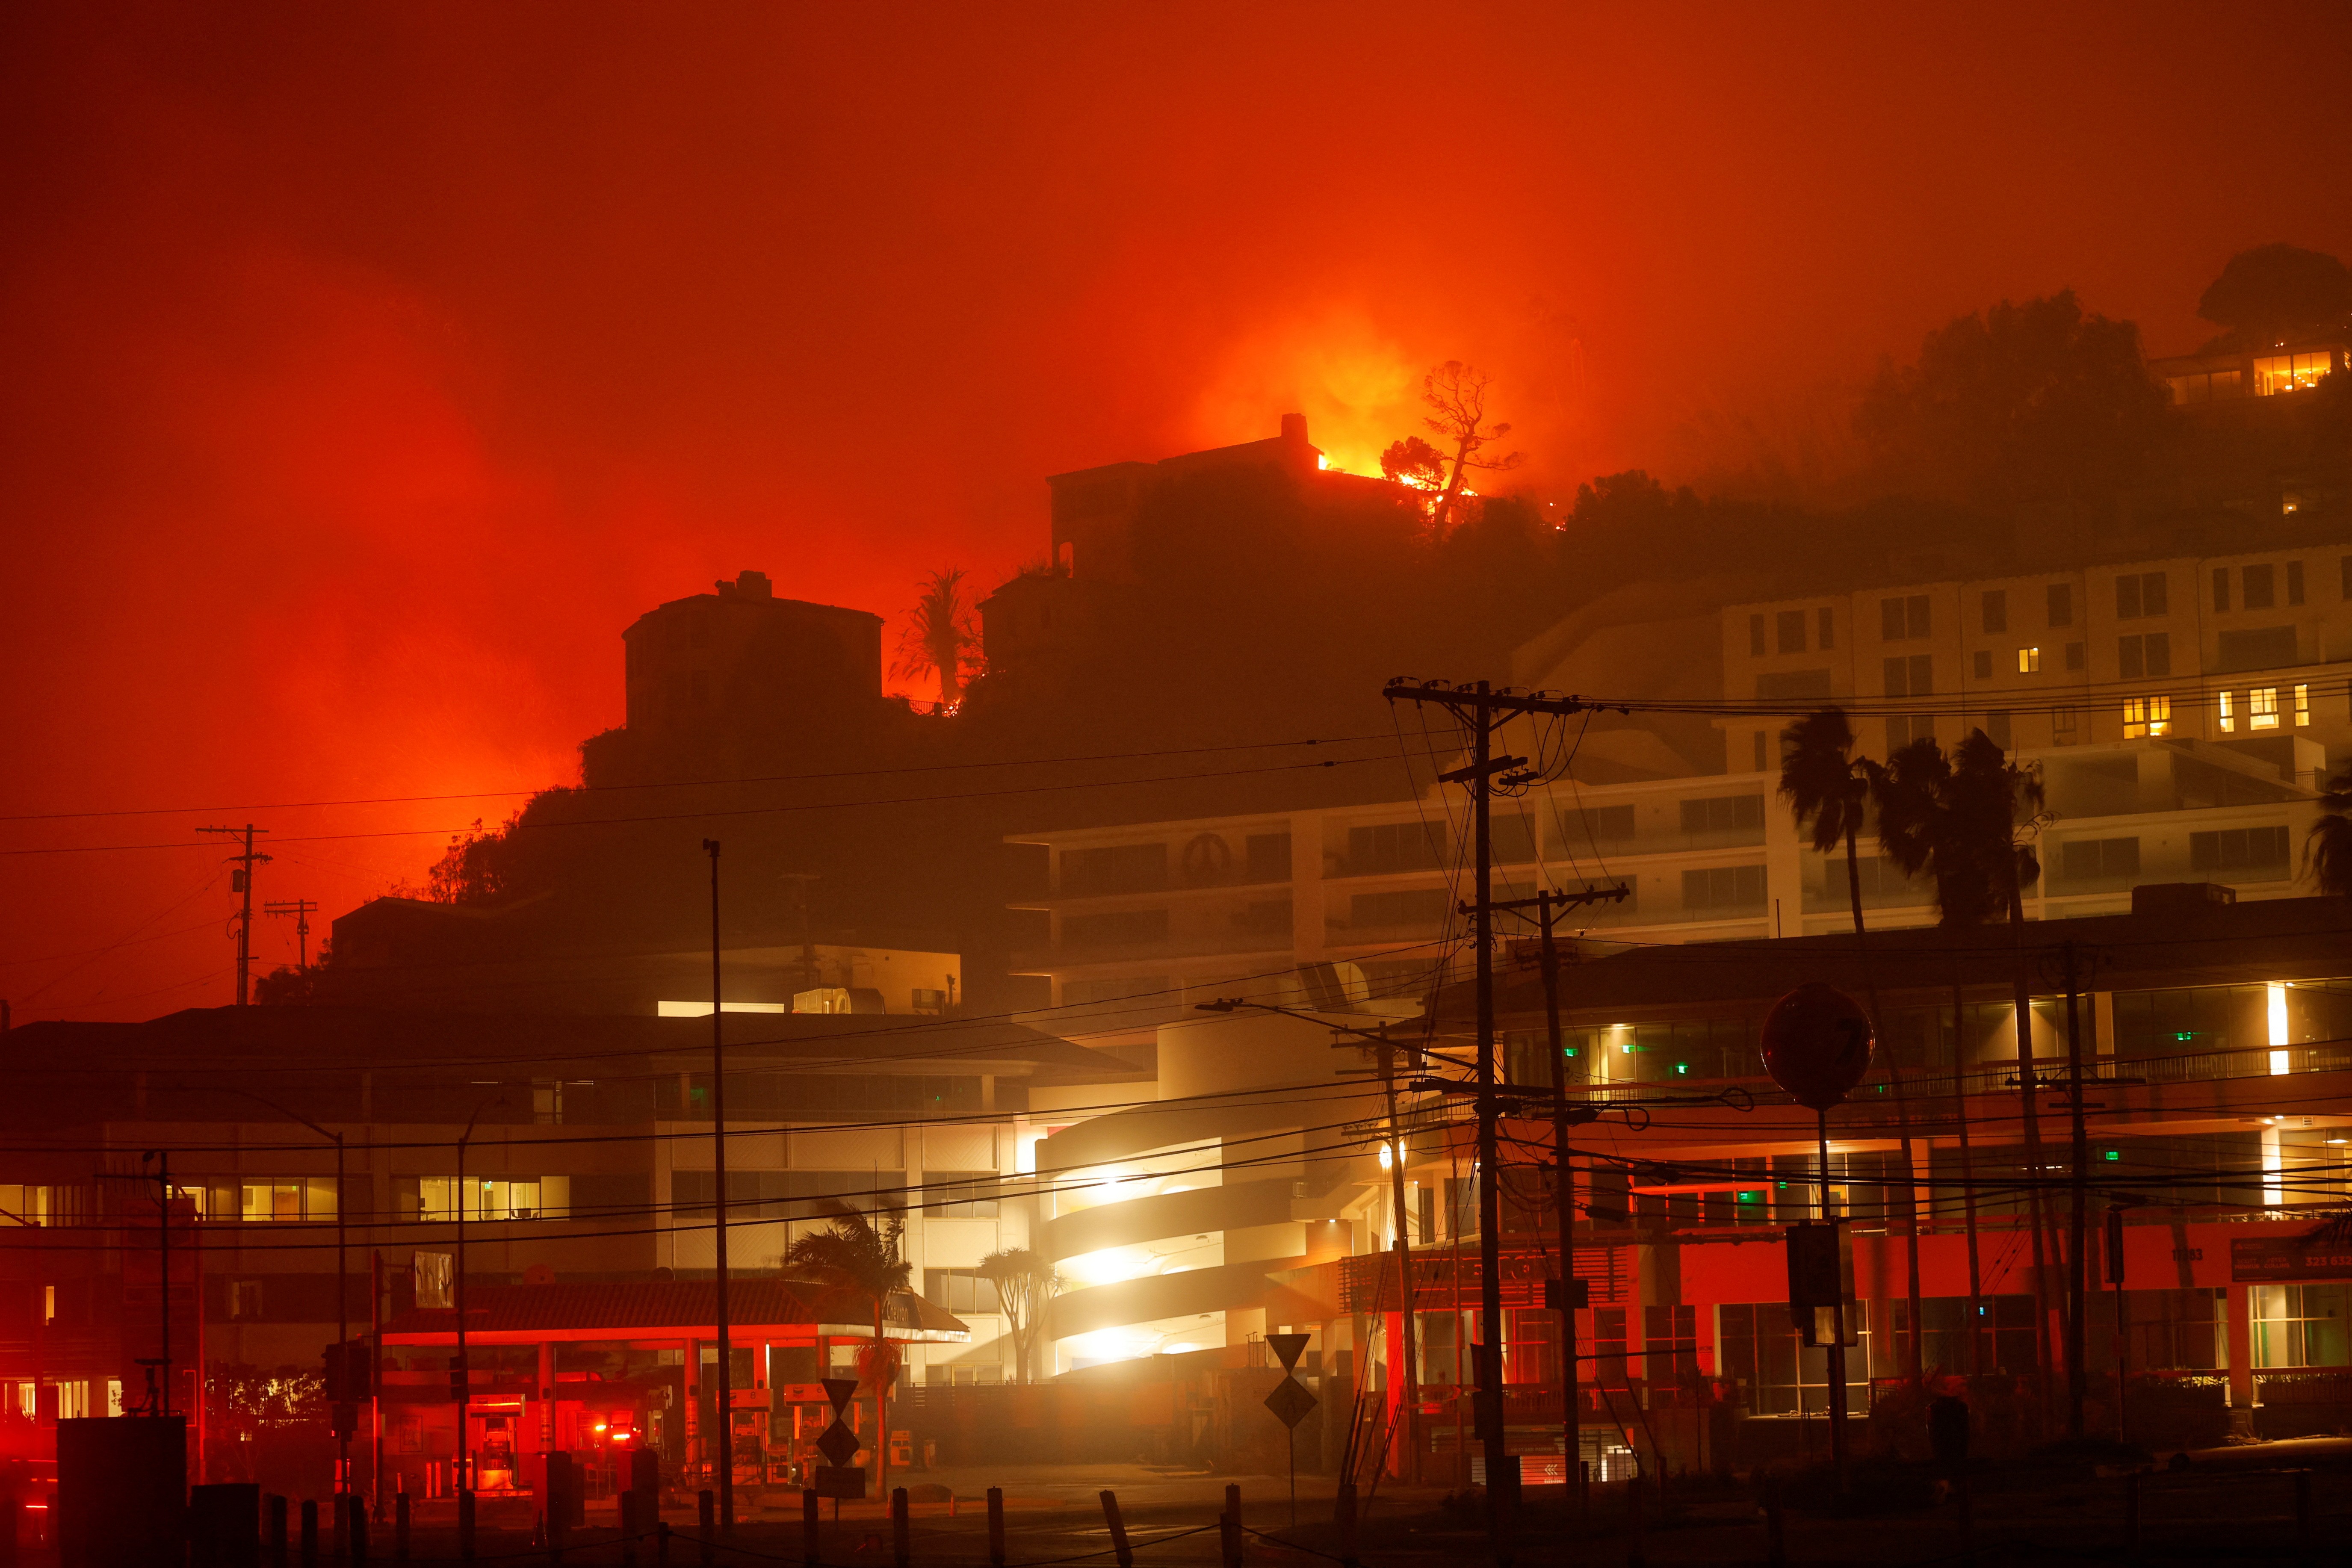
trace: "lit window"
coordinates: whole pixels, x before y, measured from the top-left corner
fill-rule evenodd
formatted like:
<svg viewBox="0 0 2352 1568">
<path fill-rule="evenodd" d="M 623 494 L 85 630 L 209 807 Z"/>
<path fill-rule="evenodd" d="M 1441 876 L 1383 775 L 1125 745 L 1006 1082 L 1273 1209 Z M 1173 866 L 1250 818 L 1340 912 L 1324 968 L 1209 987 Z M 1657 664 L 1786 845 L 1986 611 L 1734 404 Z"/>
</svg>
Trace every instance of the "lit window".
<svg viewBox="0 0 2352 1568">
<path fill-rule="evenodd" d="M 2294 710 L 2294 723 L 2299 727 L 2308 725 L 2311 721 L 2309 689 L 2308 685 L 2297 684 L 2292 689 Z"/>
<path fill-rule="evenodd" d="M 2279 726 L 2278 689 L 2274 688 L 2259 688 L 2251 689 L 2248 695 L 2249 730 L 2270 730 Z"/>
<path fill-rule="evenodd" d="M 2332 353 L 2325 350 L 2270 356 L 2254 361 L 2255 389 L 2257 395 L 2268 395 L 2315 387 L 2332 370 Z"/>
<path fill-rule="evenodd" d="M 2169 733 L 2169 697 L 2127 698 L 2123 704 L 2125 738 L 2128 739 L 2144 738 L 2160 738 Z"/>
<path fill-rule="evenodd" d="M 2041 654 L 2039 647 L 2020 648 L 2017 652 L 2017 668 L 2020 673 L 2038 673 L 2041 667 Z"/>
<path fill-rule="evenodd" d="M 2224 733 L 2235 731 L 2236 724 L 2233 705 L 2233 693 L 2224 690 L 2220 693 L 2218 699 L 2218 727 Z"/>
</svg>

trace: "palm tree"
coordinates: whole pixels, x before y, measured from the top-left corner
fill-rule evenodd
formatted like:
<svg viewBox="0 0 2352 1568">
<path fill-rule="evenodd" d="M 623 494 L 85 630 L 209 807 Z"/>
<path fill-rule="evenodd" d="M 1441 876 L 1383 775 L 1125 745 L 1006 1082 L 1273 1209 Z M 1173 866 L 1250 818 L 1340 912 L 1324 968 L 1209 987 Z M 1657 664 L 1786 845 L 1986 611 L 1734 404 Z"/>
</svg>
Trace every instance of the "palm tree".
<svg viewBox="0 0 2352 1568">
<path fill-rule="evenodd" d="M 995 1251 L 982 1258 L 975 1271 L 993 1283 L 1013 1342 L 1017 1382 L 1027 1383 L 1031 1375 L 1034 1341 L 1044 1327 L 1045 1313 L 1052 1299 L 1062 1289 L 1063 1280 L 1046 1259 L 1027 1247 Z"/>
<path fill-rule="evenodd" d="M 1811 847 L 1826 857 L 1844 846 L 1852 915 L 1858 949 L 1866 934 L 1856 843 L 1867 812 L 1873 771 L 1870 763 L 1853 754 L 1855 739 L 1844 711 L 1832 706 L 1806 716 L 1783 732 L 1780 795 L 1789 805 L 1799 827 L 1810 826 Z M 1916 1394 L 1924 1397 L 1922 1287 L 1915 1202 L 1906 1225 L 1907 1302 L 1910 1318 L 1906 1370 Z M 1887 1060 L 1902 1135 L 1906 1177 L 1915 1176 L 1902 1077 L 1890 1052 Z M 1884 1038 L 1874 980 L 1865 963 L 1864 975 L 1872 1028 Z"/>
<path fill-rule="evenodd" d="M 2005 911 L 2011 923 L 2014 953 L 2012 985 L 2023 1140 L 2030 1168 L 2042 1168 L 2028 972 L 2023 940 L 2022 889 L 2038 879 L 2040 866 L 2032 847 L 2018 841 L 2018 828 L 2036 816 L 2044 796 L 2038 776 L 2008 762 L 2003 750 L 1977 728 L 1947 757 L 1931 736 L 1898 748 L 1872 777 L 1882 848 L 1910 876 L 1926 869 L 1932 878 L 1942 923 L 1954 926 L 1981 924 Z M 2047 1371 L 2055 1364 L 2048 1332 L 2050 1307 L 2045 1260 L 2055 1253 L 2054 1239 L 2044 1240 L 2049 1213 L 2039 1183 L 2029 1187 L 2038 1348 L 2045 1411 L 2050 1390 Z"/>
<path fill-rule="evenodd" d="M 1843 710 L 1832 706 L 1804 717 L 1782 733 L 1782 767 L 1779 794 L 1789 805 L 1799 827 L 1810 826 L 1811 847 L 1827 857 L 1844 847 L 1853 926 L 1858 937 L 1865 931 L 1856 844 L 1867 807 L 1869 777 L 1865 763 L 1851 754 L 1856 740 Z"/>
<path fill-rule="evenodd" d="M 2348 763 L 2329 778 L 2318 800 L 2323 815 L 2315 820 L 2307 834 L 2303 864 L 2322 894 L 2352 897 L 2352 763 Z"/>
<path fill-rule="evenodd" d="M 908 624 L 902 631 L 898 653 L 891 669 L 894 679 L 911 679 L 936 674 L 942 710 L 952 710 L 962 699 L 966 669 L 976 665 L 981 638 L 961 585 L 966 574 L 961 568 L 947 568 L 930 574 L 916 603 Z"/>
<path fill-rule="evenodd" d="M 872 1341 L 858 1357 L 859 1378 L 874 1390 L 877 1414 L 877 1490 L 887 1496 L 888 1452 L 888 1398 L 899 1367 L 899 1350 L 885 1334 L 886 1306 L 890 1297 L 910 1293 L 911 1267 L 901 1255 L 904 1224 L 902 1210 L 883 1207 L 871 1215 L 840 1203 L 827 1205 L 833 1216 L 825 1228 L 795 1236 L 781 1259 L 785 1277 L 822 1285 L 832 1295 L 866 1304 L 871 1313 Z"/>
</svg>

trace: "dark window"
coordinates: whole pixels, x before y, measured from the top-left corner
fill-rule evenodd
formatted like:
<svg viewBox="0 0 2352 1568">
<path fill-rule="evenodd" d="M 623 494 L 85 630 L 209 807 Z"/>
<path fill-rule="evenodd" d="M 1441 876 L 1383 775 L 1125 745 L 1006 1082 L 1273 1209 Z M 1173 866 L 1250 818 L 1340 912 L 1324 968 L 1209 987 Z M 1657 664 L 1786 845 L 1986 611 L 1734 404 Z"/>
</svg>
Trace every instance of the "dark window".
<svg viewBox="0 0 2352 1568">
<path fill-rule="evenodd" d="M 2007 710 L 1994 710 L 1988 713 L 1984 728 L 1987 737 L 2005 752 L 2013 748 L 2011 714 Z"/>
<path fill-rule="evenodd" d="M 1776 618 L 1776 645 L 1778 653 L 1787 653 L 1805 651 L 1805 616 L 1801 609 L 1778 612 Z"/>
<path fill-rule="evenodd" d="M 2137 837 L 2068 841 L 2061 847 L 2061 880 L 2070 884 L 2137 876 L 2140 866 L 2139 841 Z"/>
<path fill-rule="evenodd" d="M 1727 910 L 1759 908 L 1766 900 L 1766 870 L 1761 864 L 1685 870 L 1682 873 L 1684 909 L 1688 910 Z"/>
<path fill-rule="evenodd" d="M 2296 628 L 2291 626 L 2221 631 L 2218 635 L 2214 673 L 2221 673 L 2286 667 L 2298 662 Z"/>
<path fill-rule="evenodd" d="M 2085 653 L 2086 644 L 2080 642 L 2069 642 L 2065 647 L 2065 669 L 2072 671 L 2084 670 L 2086 664 Z"/>
<path fill-rule="evenodd" d="M 2053 744 L 2066 745 L 2076 743 L 2078 737 L 2078 710 L 2072 707 L 2060 707 L 2052 710 Z"/>
<path fill-rule="evenodd" d="M 2119 574 L 2116 581 L 2116 614 L 2118 618 L 2134 618 L 2162 616 L 2168 613 L 2168 591 L 2165 573 Z"/>
<path fill-rule="evenodd" d="M 2070 626 L 2073 623 L 2072 592 L 2070 583 L 2050 584 L 2046 590 L 2047 621 L 2051 627 Z"/>
<path fill-rule="evenodd" d="M 1882 599 L 1882 638 L 1889 641 L 1925 637 L 1931 635 L 1931 614 L 1929 598 L 1924 595 Z"/>
<path fill-rule="evenodd" d="M 2191 833 L 2190 839 L 2192 868 L 2199 872 L 2231 872 L 2256 869 L 2283 874 L 2290 861 L 2289 830 L 2284 825 Z"/>
<path fill-rule="evenodd" d="M 933 1218 L 995 1218 L 998 1214 L 998 1201 L 993 1188 L 999 1177 L 994 1172 L 925 1171 L 924 1213 Z"/>
<path fill-rule="evenodd" d="M 1397 926 L 1433 926 L 1444 923 L 1452 904 L 1448 889 L 1439 888 L 1355 894 L 1350 900 L 1349 925 L 1358 928 Z"/>
<path fill-rule="evenodd" d="M 1763 798 L 1759 794 L 1685 800 L 1679 803 L 1681 828 L 1686 834 L 1728 834 L 1745 832 L 1761 833 L 1764 819 Z"/>
<path fill-rule="evenodd" d="M 1752 734 L 1752 767 L 1756 772 L 1765 771 L 1769 764 L 1767 733 L 1759 731 Z"/>
<path fill-rule="evenodd" d="M 2122 637 L 2118 642 L 2118 673 L 2122 679 L 2133 679 L 2144 676 L 2165 676 L 2169 674 L 2168 633 L 2151 633 Z"/>
<path fill-rule="evenodd" d="M 1521 814 L 1496 813 L 1492 818 L 1490 828 L 1491 857 L 1498 863 L 1524 863 L 1536 858 L 1533 818 Z"/>
<path fill-rule="evenodd" d="M 1108 911 L 1065 916 L 1062 922 L 1062 941 L 1065 948 L 1099 947 L 1163 942 L 1169 933 L 1169 911 L 1164 909 Z"/>
<path fill-rule="evenodd" d="M 1690 1305 L 1645 1305 L 1643 1310 L 1645 1335 L 1645 1373 L 1654 1386 L 1678 1377 L 1697 1375 L 1696 1308 Z"/>
<path fill-rule="evenodd" d="M 1761 656 L 1767 652 L 1765 617 L 1760 612 L 1749 616 L 1749 639 L 1751 655 Z"/>
<path fill-rule="evenodd" d="M 1984 590 L 1980 596 L 1982 629 L 1988 633 L 2006 631 L 2007 627 L 2007 608 L 2005 589 Z"/>
<path fill-rule="evenodd" d="M 1789 671 L 1759 672 L 1756 679 L 1757 697 L 1768 700 L 1828 700 L 1832 695 L 1832 671 L 1824 668 Z"/>
<path fill-rule="evenodd" d="M 1884 659 L 1883 668 L 1886 694 L 1890 696 L 1917 696 L 1933 694 L 1933 656 L 1922 654 Z"/>
<path fill-rule="evenodd" d="M 1816 611 L 1816 637 L 1817 647 L 1822 649 L 1834 648 L 1834 618 L 1832 608 L 1824 606 Z"/>
<path fill-rule="evenodd" d="M 2216 612 L 2227 612 L 2231 607 L 2230 573 L 2226 567 L 2216 567 L 2211 571 L 2212 607 Z"/>
<path fill-rule="evenodd" d="M 2304 565 L 2300 561 L 2287 563 L 2284 569 L 2286 603 L 2293 607 L 2305 604 Z"/>
<path fill-rule="evenodd" d="M 2274 568 L 2266 563 L 2243 567 L 2242 604 L 2246 609 L 2272 608 L 2275 601 Z"/>
<path fill-rule="evenodd" d="M 1635 809 L 1629 805 L 1589 808 L 1561 814 L 1557 826 L 1558 847 L 1571 858 L 1592 851 L 1603 846 L 1621 846 L 1635 837 Z"/>
<path fill-rule="evenodd" d="M 922 1295 L 928 1300 L 956 1315 L 1002 1313 L 1002 1303 L 993 1282 L 971 1269 L 925 1268 Z"/>
<path fill-rule="evenodd" d="M 1245 838 L 1245 866 L 1247 879 L 1253 882 L 1283 881 L 1289 879 L 1291 872 L 1291 834 L 1286 833 L 1249 836 Z"/>
<path fill-rule="evenodd" d="M 1437 868 L 1443 863 L 1446 840 L 1444 825 L 1412 822 L 1350 827 L 1349 836 L 1348 875 L 1366 875 Z"/>
<path fill-rule="evenodd" d="M 1992 657 L 1990 651 L 1979 650 L 1972 655 L 1972 668 L 1974 679 L 1990 680 L 1992 671 Z"/>
<path fill-rule="evenodd" d="M 1060 856 L 1061 892 L 1071 897 L 1117 892 L 1153 890 L 1165 887 L 1168 880 L 1168 852 L 1166 844 L 1155 842 L 1064 850 Z"/>
</svg>

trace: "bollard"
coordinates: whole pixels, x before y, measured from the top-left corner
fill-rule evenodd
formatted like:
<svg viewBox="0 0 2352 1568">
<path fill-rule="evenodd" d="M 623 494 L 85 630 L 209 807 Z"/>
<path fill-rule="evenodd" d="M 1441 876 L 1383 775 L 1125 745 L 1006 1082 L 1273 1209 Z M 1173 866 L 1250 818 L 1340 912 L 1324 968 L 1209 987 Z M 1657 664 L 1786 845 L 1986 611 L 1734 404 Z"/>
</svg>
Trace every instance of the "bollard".
<svg viewBox="0 0 2352 1568">
<path fill-rule="evenodd" d="M 910 1547 L 908 1490 L 903 1488 L 893 1488 L 889 1500 L 894 1568 L 909 1568 Z"/>
<path fill-rule="evenodd" d="M 1228 1510 L 1219 1516 L 1219 1523 L 1222 1568 L 1243 1568 L 1243 1535 L 1237 1512 L 1229 1506 Z M 1229 1496 L 1234 1489 L 1229 1488 Z"/>
<path fill-rule="evenodd" d="M 638 1495 L 632 1489 L 623 1489 L 616 1493 L 616 1500 L 621 1560 L 624 1564 L 635 1565 L 636 1560 L 636 1539 L 638 1531 Z"/>
<path fill-rule="evenodd" d="M 698 1492 L 698 1559 L 701 1563 L 709 1564 L 715 1562 L 716 1501 L 715 1492 L 709 1489 L 703 1489 Z"/>
<path fill-rule="evenodd" d="M 1785 1539 L 1785 1518 L 1778 1490 L 1777 1480 L 1768 1476 L 1765 1482 L 1763 1501 L 1767 1533 L 1767 1559 L 1769 1568 L 1785 1568 L 1787 1561 Z"/>
<path fill-rule="evenodd" d="M 1357 1489 L 1352 1481 L 1345 1480 L 1339 1483 L 1335 1496 L 1335 1523 L 1338 1534 L 1339 1557 L 1347 1568 L 1354 1568 L 1357 1562 L 1357 1521 L 1358 1508 Z"/>
<path fill-rule="evenodd" d="M 1241 1525 L 1243 1518 L 1242 1510 L 1241 1489 L 1238 1483 L 1229 1483 L 1225 1488 L 1225 1511 L 1231 1515 L 1237 1526 Z"/>
<path fill-rule="evenodd" d="M 410 1495 L 404 1489 L 394 1496 L 394 1561 L 404 1563 L 410 1561 L 412 1520 Z"/>
<path fill-rule="evenodd" d="M 2313 1494 L 2311 1472 L 2305 1468 L 2294 1473 L 2294 1506 L 2298 1540 L 2306 1546 L 2311 1542 L 2313 1531 Z"/>
<path fill-rule="evenodd" d="M 821 1530 L 820 1499 L 814 1489 L 803 1489 L 802 1495 L 803 1504 L 803 1531 L 804 1562 L 808 1568 L 816 1568 L 821 1561 L 820 1542 Z"/>
<path fill-rule="evenodd" d="M 471 1562 L 475 1558 L 477 1525 L 476 1495 L 471 1487 L 463 1487 L 457 1491 L 457 1510 L 459 1556 L 461 1562 Z"/>
<path fill-rule="evenodd" d="M 1578 1500 L 1580 1516 L 1588 1522 L 1590 1518 L 1591 1475 L 1591 1461 L 1580 1459 L 1578 1463 L 1579 1477 L 1578 1485 Z"/>
<path fill-rule="evenodd" d="M 2127 1552 L 2137 1553 L 2140 1545 L 2141 1495 L 2142 1475 L 2135 1470 L 2126 1478 L 2125 1521 L 2126 1547 Z"/>
<path fill-rule="evenodd" d="M 316 1499 L 304 1499 L 300 1504 L 299 1518 L 299 1561 L 302 1568 L 315 1568 L 319 1561 L 319 1511 Z"/>
<path fill-rule="evenodd" d="M 1118 1568 L 1133 1568 L 1133 1552 L 1125 1529 L 1115 1492 L 1105 1489 L 1099 1496 L 1111 1539 Z"/>
<path fill-rule="evenodd" d="M 1004 1568 L 1006 1552 L 1003 1494 L 1001 1488 L 992 1487 L 986 1492 L 988 1525 L 988 1553 L 991 1568 Z"/>
<path fill-rule="evenodd" d="M 289 1561 L 289 1500 L 284 1496 L 272 1494 L 267 1500 L 267 1513 L 269 1553 L 272 1568 L 286 1568 Z"/>
<path fill-rule="evenodd" d="M 667 1521 L 657 1518 L 655 1524 L 656 1555 L 657 1564 L 667 1564 L 669 1559 L 669 1550 L 671 1532 Z"/>
<path fill-rule="evenodd" d="M 359 1494 L 350 1493 L 344 1499 L 348 1516 L 344 1538 L 347 1559 L 355 1565 L 364 1565 L 368 1559 L 369 1544 L 365 1499 Z"/>
<path fill-rule="evenodd" d="M 333 1561 L 342 1561 L 345 1554 L 345 1542 L 343 1533 L 345 1518 L 343 1494 L 337 1493 L 329 1499 L 325 1529 L 326 1537 L 325 1547 L 327 1558 Z"/>
<path fill-rule="evenodd" d="M 1643 1552 L 1643 1514 L 1640 1479 L 1637 1475 L 1629 1484 L 1627 1490 L 1628 1568 L 1643 1568 L 1646 1560 Z"/>
</svg>

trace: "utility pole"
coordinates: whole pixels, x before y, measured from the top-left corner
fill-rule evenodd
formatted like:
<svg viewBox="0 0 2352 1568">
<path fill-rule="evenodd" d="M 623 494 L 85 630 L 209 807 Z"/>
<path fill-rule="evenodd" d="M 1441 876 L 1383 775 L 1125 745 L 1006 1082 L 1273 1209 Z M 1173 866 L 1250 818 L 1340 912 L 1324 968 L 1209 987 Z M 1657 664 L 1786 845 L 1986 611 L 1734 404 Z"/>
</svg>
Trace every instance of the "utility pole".
<svg viewBox="0 0 2352 1568">
<path fill-rule="evenodd" d="M 1494 732 L 1511 717 L 1521 714 L 1565 715 L 1588 711 L 1591 705 L 1575 698 L 1494 690 L 1485 681 L 1455 686 L 1398 679 L 1383 688 L 1386 699 L 1440 705 L 1471 731 L 1471 762 L 1465 766 L 1439 775 L 1439 782 L 1466 784 L 1473 802 L 1475 890 L 1472 910 L 1475 966 L 1477 1191 L 1480 1219 L 1480 1313 L 1485 1341 L 1475 1360 L 1477 1430 L 1486 1467 L 1489 1529 L 1498 1560 L 1508 1561 L 1500 1482 L 1507 1465 L 1501 1380 L 1502 1324 L 1499 1247 L 1498 1100 L 1496 1064 L 1492 886 L 1491 798 L 1494 776 L 1526 767 L 1525 758 L 1494 755 Z"/>
<path fill-rule="evenodd" d="M 308 971 L 307 937 L 309 933 L 308 914 L 318 911 L 320 906 L 306 899 L 265 903 L 264 913 L 273 917 L 291 915 L 296 919 L 296 931 L 298 938 L 298 968 Z"/>
<path fill-rule="evenodd" d="M 2062 949 L 2064 975 L 2071 1100 L 2070 1215 L 2068 1343 L 2066 1347 L 2069 1436 L 2080 1438 L 2084 1431 L 2086 1371 L 2084 1364 L 2087 1295 L 2086 1260 L 2088 1147 L 2085 1106 L 2086 1083 L 2079 1019 L 2079 973 L 2076 944 L 2069 940 Z"/>
<path fill-rule="evenodd" d="M 706 839 L 702 843 L 709 860 L 711 944 L 712 1097 L 714 1162 L 714 1237 L 716 1299 L 718 1499 L 720 1532 L 732 1535 L 735 1521 L 732 1475 L 731 1363 L 727 1219 L 728 1213 L 722 1003 L 719 877 L 719 841 Z M 877 1401 L 887 1398 L 887 1390 L 878 1390 Z"/>
<path fill-rule="evenodd" d="M 1420 1481 L 1422 1451 L 1419 1435 L 1418 1351 L 1415 1315 L 1415 1290 L 1409 1236 L 1412 1219 L 1406 1199 L 1406 1145 L 1399 1115 L 1395 1068 L 1396 1048 L 1383 1025 L 1376 1049 L 1385 1101 L 1391 1154 L 1391 1202 L 1396 1217 L 1394 1249 L 1401 1299 L 1402 1366 L 1398 1370 L 1401 1405 L 1399 1426 L 1404 1439 L 1403 1453 L 1409 1457 L 1400 1463 L 1400 1479 L 1413 1485 Z"/>
<path fill-rule="evenodd" d="M 170 1174 L 168 1151 L 151 1151 L 142 1156 L 142 1164 L 152 1159 L 156 1162 L 160 1197 L 159 1257 L 160 1289 L 161 1374 L 158 1414 L 167 1416 L 172 1414 L 173 1386 L 173 1358 L 171 1338 L 171 1232 L 173 1189 Z"/>
<path fill-rule="evenodd" d="M 241 827 L 205 826 L 196 829 L 201 834 L 221 835 L 242 840 L 242 851 L 229 858 L 240 866 L 232 875 L 232 891 L 241 896 L 238 921 L 236 1005 L 247 1005 L 250 998 L 250 972 L 253 948 L 252 929 L 254 869 L 257 865 L 273 858 L 254 849 L 255 835 L 268 831 L 249 823 Z"/>
</svg>

